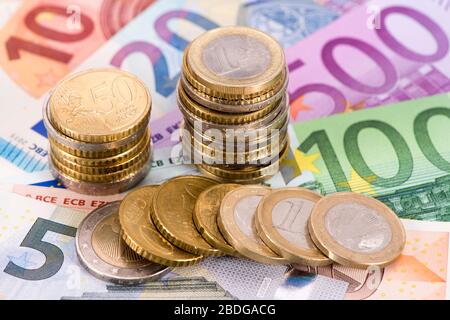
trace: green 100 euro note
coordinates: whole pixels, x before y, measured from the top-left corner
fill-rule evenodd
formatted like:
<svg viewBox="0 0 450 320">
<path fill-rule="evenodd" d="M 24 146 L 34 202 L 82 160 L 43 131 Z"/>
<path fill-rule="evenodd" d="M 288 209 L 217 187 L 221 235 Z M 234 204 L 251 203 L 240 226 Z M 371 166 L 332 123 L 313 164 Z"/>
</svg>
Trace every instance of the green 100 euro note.
<svg viewBox="0 0 450 320">
<path fill-rule="evenodd" d="M 293 142 L 296 147 L 293 159 L 287 161 L 282 168 L 284 179 L 290 185 L 301 185 L 314 189 L 324 194 L 342 191 L 352 191 L 367 194 L 377 198 L 389 206 L 402 218 L 429 220 L 450 221 L 450 95 L 441 95 L 433 97 L 372 109 L 339 115 L 294 125 L 295 138 Z M 286 178 L 286 166 L 300 168 L 302 175 L 292 180 L 292 169 Z M 293 175 L 299 176 L 299 171 Z"/>
</svg>

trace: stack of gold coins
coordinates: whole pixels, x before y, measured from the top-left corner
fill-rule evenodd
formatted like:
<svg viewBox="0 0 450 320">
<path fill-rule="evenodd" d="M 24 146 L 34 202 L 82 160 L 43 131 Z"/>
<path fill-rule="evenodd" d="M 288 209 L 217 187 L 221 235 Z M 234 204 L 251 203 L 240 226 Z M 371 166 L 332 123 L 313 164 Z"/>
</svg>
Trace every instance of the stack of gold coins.
<svg viewBox="0 0 450 320">
<path fill-rule="evenodd" d="M 286 92 L 288 76 L 283 49 L 274 39 L 262 32 L 244 27 L 224 27 L 207 32 L 196 39 L 188 46 L 184 53 L 182 74 L 178 85 L 177 103 L 184 116 L 184 121 L 182 135 L 184 160 L 195 163 L 204 174 L 219 181 L 244 183 L 259 182 L 266 180 L 277 172 L 280 159 L 286 154 L 288 143 L 287 129 L 289 118 L 289 102 Z"/>
<path fill-rule="evenodd" d="M 43 116 L 50 144 L 49 163 L 52 173 L 68 188 L 80 193 L 100 195 L 118 193 L 130 188 L 140 181 L 147 173 L 151 165 L 151 139 L 148 127 L 151 109 L 151 96 L 143 83 L 136 77 L 126 72 L 116 69 L 92 69 L 74 75 L 62 81 L 53 91 L 44 107 Z"/>
</svg>

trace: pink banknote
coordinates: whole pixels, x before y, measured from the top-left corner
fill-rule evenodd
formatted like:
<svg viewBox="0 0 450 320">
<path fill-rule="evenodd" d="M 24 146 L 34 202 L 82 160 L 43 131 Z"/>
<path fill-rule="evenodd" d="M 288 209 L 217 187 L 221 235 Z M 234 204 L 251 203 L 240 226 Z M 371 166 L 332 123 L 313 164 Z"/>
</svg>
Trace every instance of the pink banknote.
<svg viewBox="0 0 450 320">
<path fill-rule="evenodd" d="M 161 148 L 170 147 L 176 145 L 179 141 L 179 130 L 181 122 L 183 118 L 180 110 L 177 108 L 172 111 L 170 111 L 160 118 L 150 122 L 151 131 L 153 147 L 156 148 Z"/>
<path fill-rule="evenodd" d="M 293 121 L 303 121 L 340 113 L 432 95 L 450 91 L 450 12 L 444 8 L 441 1 L 409 0 L 375 0 L 351 10 L 337 20 L 286 50 L 286 57 L 290 72 L 289 90 L 291 105 L 291 117 Z"/>
</svg>

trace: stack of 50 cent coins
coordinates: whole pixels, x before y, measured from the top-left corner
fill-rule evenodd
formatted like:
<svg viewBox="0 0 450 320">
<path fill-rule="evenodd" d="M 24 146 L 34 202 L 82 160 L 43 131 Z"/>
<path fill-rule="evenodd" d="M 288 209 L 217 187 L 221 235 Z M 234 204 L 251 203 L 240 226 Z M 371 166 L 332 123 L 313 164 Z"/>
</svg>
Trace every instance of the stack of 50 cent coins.
<svg viewBox="0 0 450 320">
<path fill-rule="evenodd" d="M 93 69 L 78 73 L 62 81 L 53 91 L 44 107 L 43 116 L 50 143 L 49 163 L 52 174 L 68 188 L 80 193 L 100 195 L 117 193 L 129 189 L 140 181 L 147 173 L 151 165 L 151 138 L 148 126 L 151 109 L 151 96 L 143 83 L 135 76 L 123 71 L 112 69 Z"/>
<path fill-rule="evenodd" d="M 287 129 L 289 118 L 289 103 L 286 91 L 288 79 L 283 49 L 274 39 L 262 32 L 244 27 L 225 27 L 209 31 L 194 40 L 184 52 L 182 73 L 178 86 L 177 103 L 184 116 L 182 137 L 185 160 L 195 163 L 203 174 L 223 182 L 232 181 L 242 183 L 257 183 L 267 179 L 277 172 L 280 159 L 286 154 L 288 142 Z"/>
</svg>

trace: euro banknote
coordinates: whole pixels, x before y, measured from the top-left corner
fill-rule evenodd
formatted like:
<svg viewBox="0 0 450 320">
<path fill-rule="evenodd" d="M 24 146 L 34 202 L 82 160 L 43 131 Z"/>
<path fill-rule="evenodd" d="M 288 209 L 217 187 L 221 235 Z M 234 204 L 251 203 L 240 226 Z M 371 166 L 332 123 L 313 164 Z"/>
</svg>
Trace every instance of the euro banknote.
<svg viewBox="0 0 450 320">
<path fill-rule="evenodd" d="M 163 117 L 167 112 L 176 110 L 175 88 L 180 72 L 182 53 L 188 42 L 202 32 L 219 26 L 235 24 L 240 1 L 196 1 L 180 0 L 155 2 L 146 0 L 134 0 L 135 4 L 122 1 L 105 1 L 105 6 L 99 1 L 92 3 L 81 1 L 69 2 L 55 1 L 48 14 L 39 14 L 39 20 L 48 32 L 51 23 L 58 23 L 62 29 L 57 32 L 69 32 L 65 23 L 60 24 L 62 12 L 58 7 L 78 6 L 85 15 L 93 15 L 90 19 L 95 20 L 95 26 L 107 23 L 109 13 L 122 18 L 122 13 L 118 16 L 118 10 L 122 8 L 127 14 L 130 9 L 120 4 L 127 3 L 132 8 L 147 9 L 129 24 L 116 22 L 106 39 L 103 29 L 97 30 L 87 38 L 71 42 L 75 55 L 69 64 L 61 64 L 47 57 L 40 57 L 24 50 L 22 58 L 10 62 L 5 47 L 9 37 L 20 37 L 12 33 L 28 26 L 21 21 L 32 12 L 32 17 L 42 11 L 46 11 L 39 6 L 40 2 L 29 2 L 17 11 L 0 33 L 0 43 L 3 47 L 3 61 L 0 54 L 0 83 L 2 87 L 0 97 L 2 101 L 7 101 L 8 118 L 0 119 L 0 176 L 4 176 L 13 170 L 17 173 L 43 171 L 47 170 L 48 141 L 42 119 L 42 108 L 47 98 L 46 92 L 65 74 L 95 67 L 118 67 L 136 74 L 144 81 L 150 90 L 153 102 L 152 115 L 152 123 L 157 130 L 153 132 L 152 139 L 156 145 L 170 146 L 170 131 L 179 124 L 181 115 L 177 112 L 168 117 Z M 34 86 L 42 83 L 42 88 L 30 87 L 28 91 L 23 88 L 34 74 L 42 74 L 42 81 L 32 81 Z M 25 32 L 19 36 L 31 38 L 23 39 L 38 45 L 47 45 L 39 37 L 33 38 L 31 32 Z M 24 67 L 27 71 L 26 76 L 20 76 L 20 72 Z M 91 43 L 95 33 L 99 41 Z M 162 121 L 158 124 L 153 122 L 162 117 Z M 47 43 L 57 45 L 54 40 Z M 14 74 L 21 79 L 13 79 Z M 51 49 L 62 49 L 58 46 Z M 82 27 L 79 34 L 84 32 Z"/>
<path fill-rule="evenodd" d="M 286 50 L 286 58 L 290 73 L 289 91 L 291 107 L 291 118 L 294 122 L 310 120 L 343 112 L 353 111 L 433 95 L 450 91 L 450 12 L 445 1 L 423 0 L 373 0 L 352 9 L 336 20 Z"/>
<path fill-rule="evenodd" d="M 197 266 L 176 269 L 161 280 L 139 286 L 116 286 L 96 279 L 81 267 L 76 256 L 74 241 L 77 226 L 87 213 L 40 202 L 13 194 L 0 191 L 0 299 L 197 299 L 228 299 L 232 298 L 255 299 L 283 298 L 298 299 L 391 298 L 403 299 L 422 298 L 448 298 L 448 264 L 449 234 L 450 228 L 448 223 L 403 221 L 408 235 L 405 249 L 401 257 L 384 270 L 367 270 L 368 274 L 364 271 L 333 266 L 333 270 L 325 268 L 314 270 L 298 266 L 296 271 L 292 270 L 285 274 L 286 268 L 258 264 L 251 261 L 233 258 L 212 258 Z"/>
<path fill-rule="evenodd" d="M 235 298 L 228 292 L 215 282 L 209 281 L 203 277 L 186 277 L 176 276 L 172 274 L 161 280 L 154 281 L 141 285 L 127 286 L 111 285 L 113 284 L 106 285 L 106 290 L 98 292 L 94 291 L 83 292 L 82 296 L 64 296 L 60 298 L 63 300 L 145 300 L 149 299 L 168 300 L 175 300 L 179 299 L 186 300 L 234 300 Z"/>
<path fill-rule="evenodd" d="M 78 211 L 89 212 L 109 202 L 122 200 L 130 190 L 117 194 L 105 196 L 94 196 L 86 194 L 80 194 L 72 191 L 65 188 L 48 173 L 44 175 L 41 171 L 40 173 L 36 174 L 25 175 L 25 177 L 14 177 L 8 178 L 0 184 L 0 191 L 7 192 L 36 200 L 40 202 L 51 204 L 64 208 L 73 209 Z M 159 168 L 153 168 L 145 178 L 139 183 L 137 187 L 146 185 L 161 184 L 167 180 L 174 177 L 184 175 L 199 175 L 199 172 L 194 165 L 176 165 L 178 166 Z M 19 181 L 22 183 L 10 183 L 15 181 Z"/>
<path fill-rule="evenodd" d="M 66 1 L 47 0 L 43 1 L 13 1 L 2 3 L 0 39 L 0 98 L 3 112 L 8 112 L 8 117 L 3 117 L 0 121 L 0 177 L 12 172 L 34 172 L 47 170 L 47 146 L 46 133 L 42 120 L 42 107 L 46 99 L 46 93 L 63 77 L 69 73 L 136 16 L 155 1 L 151 0 L 87 1 L 84 0 Z"/>
<path fill-rule="evenodd" d="M 47 98 L 43 93 L 56 84 L 67 73 L 90 67 L 115 66 L 136 73 L 145 80 L 151 91 L 155 107 L 152 116 L 153 142 L 155 147 L 174 145 L 169 139 L 174 127 L 178 127 L 181 115 L 175 106 L 174 89 L 179 76 L 181 55 L 187 43 L 203 31 L 222 25 L 231 25 L 236 23 L 238 11 L 254 17 L 277 8 L 286 13 L 291 12 L 292 1 L 284 1 L 277 4 L 260 1 L 245 3 L 236 0 L 224 2 L 212 1 L 176 1 L 155 3 L 149 0 L 136 0 L 127 8 L 122 1 L 108 1 L 91 4 L 81 0 L 77 2 L 30 2 L 20 5 L 9 5 L 3 11 L 5 26 L 2 31 L 5 48 L 12 38 L 15 50 L 22 54 L 18 59 L 9 60 L 6 48 L 0 79 L 2 86 L 2 101 L 14 101 L 14 108 L 8 108 L 9 117 L 0 127 L 0 161 L 2 165 L 0 176 L 12 172 L 33 172 L 47 170 L 47 147 L 46 132 L 41 119 L 41 108 Z M 318 4 L 307 1 L 296 4 L 296 18 L 307 19 L 313 12 L 333 12 L 333 17 L 348 10 L 350 6 L 335 0 L 331 0 Z M 63 42 L 51 39 L 56 24 L 59 34 L 82 32 L 84 24 L 91 20 L 95 22 L 93 34 L 75 41 Z M 69 52 L 79 45 L 83 50 L 75 50 L 73 59 L 65 65 L 46 55 L 52 50 Z M 27 32 L 27 21 L 34 17 L 45 31 L 37 34 Z M 285 23 L 283 30 L 305 35 L 304 24 L 289 25 Z M 148 9 L 124 30 L 118 31 L 144 8 Z M 34 50 L 40 46 L 50 46 L 34 54 Z M 78 30 L 76 17 L 79 12 L 81 18 Z M 92 42 L 94 34 L 103 41 Z M 20 37 L 14 32 L 25 28 Z M 21 48 L 20 43 L 29 43 L 29 47 Z M 35 81 L 36 74 L 40 74 L 41 81 Z M 96 50 L 105 42 L 104 49 Z M 92 54 L 88 62 L 82 62 Z M 352 1 L 353 8 L 358 1 Z M 143 28 L 150 32 L 142 33 Z M 325 23 L 326 18 L 317 28 Z"/>
<path fill-rule="evenodd" d="M 153 148 L 159 148 L 170 147 L 176 145 L 179 141 L 180 134 L 179 130 L 183 118 L 181 113 L 177 108 L 166 113 L 158 119 L 154 120 L 150 123 L 150 126 L 152 134 L 152 138 Z"/>
<path fill-rule="evenodd" d="M 283 163 L 280 175 L 289 186 L 301 185 L 315 190 L 323 194 L 339 191 L 350 191 L 367 194 L 380 200 L 389 206 L 402 218 L 425 220 L 450 221 L 450 146 L 448 142 L 450 123 L 450 95 L 446 94 L 432 97 L 409 101 L 387 106 L 310 121 L 293 125 L 291 139 L 294 150 L 294 156 Z"/>
<path fill-rule="evenodd" d="M 240 298 L 255 294 L 254 298 L 269 298 L 283 278 L 285 267 L 256 264 L 251 261 L 223 258 L 219 261 L 204 262 L 201 268 L 207 271 L 197 275 L 194 269 L 189 272 L 189 266 L 182 271 L 191 275 L 180 278 L 196 282 L 195 279 L 204 279 L 190 291 L 193 285 L 186 282 L 184 287 L 178 287 L 179 291 L 170 292 L 170 287 L 162 288 L 162 282 L 135 287 L 123 287 L 113 286 L 95 278 L 82 268 L 76 255 L 74 239 L 77 227 L 87 213 L 69 208 L 62 208 L 50 203 L 45 203 L 11 193 L 0 191 L 0 299 L 35 299 L 90 298 L 95 299 L 112 297 L 116 295 L 129 298 L 185 298 L 183 299 L 210 297 L 237 298 L 227 290 L 237 277 L 243 279 L 233 292 Z M 179 280 L 179 273 L 172 272 L 165 280 Z"/>
<path fill-rule="evenodd" d="M 58 82 L 137 15 L 154 2 L 154 0 L 100 1 L 74 0 L 69 1 L 47 0 L 45 1 L 24 1 L 22 5 L 6 23 L 0 32 L 0 41 L 3 45 L 0 51 L 0 66 L 19 87 L 33 97 L 39 98 Z"/>
<path fill-rule="evenodd" d="M 345 285 L 343 299 L 354 300 L 368 299 L 385 300 L 423 300 L 427 299 L 442 300 L 450 298 L 449 267 L 450 258 L 449 251 L 449 240 L 450 224 L 446 222 L 432 222 L 409 220 L 401 220 L 405 227 L 407 236 L 405 248 L 401 256 L 391 264 L 384 268 L 355 269 L 334 264 L 329 266 L 312 268 L 303 266 L 297 266 L 289 271 L 283 283 L 276 291 L 275 298 L 280 299 L 333 299 L 336 295 L 338 288 Z"/>
<path fill-rule="evenodd" d="M 358 5 L 364 4 L 367 0 L 266 0 L 244 0 L 239 10 L 238 21 L 239 25 L 249 26 L 258 29 L 271 35 L 281 44 L 286 48 L 288 48 L 322 28 L 338 18 Z"/>
<path fill-rule="evenodd" d="M 74 241 L 77 226 L 86 214 L 76 210 L 59 208 L 53 205 L 40 202 L 9 193 L 0 192 L 1 205 L 0 216 L 0 271 L 0 299 L 20 298 L 25 299 L 58 299 L 63 295 L 80 295 L 86 290 L 104 290 L 105 285 L 100 282 L 91 280 L 91 276 L 79 265 L 76 255 Z"/>
<path fill-rule="evenodd" d="M 109 202 L 120 200 L 122 200 L 125 194 L 118 194 L 106 196 L 95 196 L 79 194 L 64 188 L 51 188 L 44 186 L 20 184 L 0 184 L 0 191 L 7 192 L 15 194 L 42 202 L 55 205 L 63 208 L 67 208 L 82 211 L 89 212 Z"/>
<path fill-rule="evenodd" d="M 79 66 L 78 70 L 83 70 L 94 67 L 117 67 L 133 73 L 145 82 L 152 96 L 152 120 L 159 118 L 168 112 L 176 109 L 176 86 L 181 70 L 183 52 L 189 42 L 202 33 L 216 27 L 235 24 L 241 0 L 219 1 L 198 0 L 194 1 L 175 0 L 156 2 L 152 7 L 137 18 L 82 64 Z"/>
</svg>

